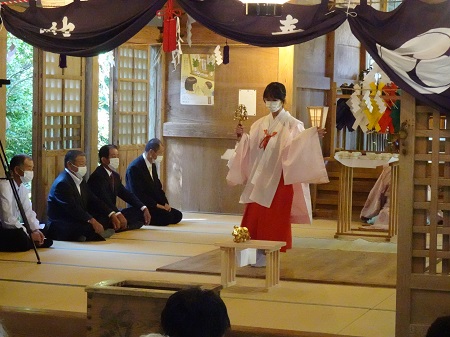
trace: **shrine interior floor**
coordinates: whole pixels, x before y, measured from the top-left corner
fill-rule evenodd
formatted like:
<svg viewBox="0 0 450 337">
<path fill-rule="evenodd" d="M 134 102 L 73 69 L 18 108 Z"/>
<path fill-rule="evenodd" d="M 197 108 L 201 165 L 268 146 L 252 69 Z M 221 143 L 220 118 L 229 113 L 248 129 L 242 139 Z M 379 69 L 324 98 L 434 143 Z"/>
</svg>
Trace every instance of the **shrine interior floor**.
<svg viewBox="0 0 450 337">
<path fill-rule="evenodd" d="M 138 230 L 116 234 L 105 242 L 89 243 L 55 242 L 53 248 L 39 250 L 42 264 L 38 265 L 33 251 L 21 253 L 0 253 L 0 306 L 9 307 L 52 310 L 85 313 L 87 305 L 85 287 L 104 280 L 132 280 L 174 282 L 220 283 L 220 276 L 209 275 L 156 272 L 157 268 L 216 249 L 215 243 L 231 237 L 232 225 L 239 225 L 241 217 L 232 215 L 193 213 L 185 213 L 181 224 L 165 227 L 148 226 Z M 222 290 L 221 295 L 227 306 L 232 325 L 249 326 L 312 332 L 351 336 L 390 337 L 395 335 L 395 289 L 282 281 L 277 286 L 265 292 L 263 279 L 237 278 L 237 285 Z M 342 249 L 360 251 L 364 250 L 396 253 L 396 242 L 387 242 L 381 238 L 341 237 L 335 240 L 336 220 L 316 220 L 310 225 L 293 225 L 294 246 L 321 249 Z"/>
</svg>

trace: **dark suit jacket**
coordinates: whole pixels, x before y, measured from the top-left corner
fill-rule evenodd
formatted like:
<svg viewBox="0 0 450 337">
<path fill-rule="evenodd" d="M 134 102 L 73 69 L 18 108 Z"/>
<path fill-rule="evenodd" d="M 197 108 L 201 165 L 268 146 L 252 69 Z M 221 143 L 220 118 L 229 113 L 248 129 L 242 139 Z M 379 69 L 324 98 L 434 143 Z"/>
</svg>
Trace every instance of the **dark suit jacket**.
<svg viewBox="0 0 450 337">
<path fill-rule="evenodd" d="M 132 162 L 129 165 L 126 172 L 126 185 L 127 189 L 135 194 L 137 198 L 141 201 L 150 209 L 155 209 L 157 204 L 163 205 L 168 202 L 157 173 L 156 165 L 152 163 L 152 170 L 153 180 L 149 172 L 144 159 L 141 155 Z"/>
<path fill-rule="evenodd" d="M 58 176 L 53 183 L 48 196 L 47 214 L 50 231 L 57 232 L 59 237 L 64 236 L 64 232 L 73 232 L 72 228 L 80 224 L 87 224 L 87 221 L 93 217 L 88 211 L 90 205 L 107 215 L 114 210 L 108 207 L 92 193 L 84 180 L 80 183 L 81 196 L 72 177 L 64 170 Z"/>
<path fill-rule="evenodd" d="M 87 183 L 93 193 L 106 204 L 109 208 L 113 209 L 117 212 L 119 211 L 116 205 L 116 200 L 117 196 L 126 202 L 130 205 L 137 208 L 137 209 L 141 209 L 144 205 L 134 194 L 125 188 L 121 182 L 120 175 L 116 172 L 113 171 L 112 174 L 114 178 L 114 190 L 112 187 L 110 181 L 110 177 L 106 169 L 102 166 L 98 166 L 94 172 L 90 176 Z"/>
</svg>

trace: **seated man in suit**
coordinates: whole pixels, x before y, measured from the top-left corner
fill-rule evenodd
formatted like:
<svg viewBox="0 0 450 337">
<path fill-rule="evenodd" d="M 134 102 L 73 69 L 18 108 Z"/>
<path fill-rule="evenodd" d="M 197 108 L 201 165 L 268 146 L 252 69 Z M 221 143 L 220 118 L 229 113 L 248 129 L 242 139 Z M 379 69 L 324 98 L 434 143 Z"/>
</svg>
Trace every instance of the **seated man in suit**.
<svg viewBox="0 0 450 337">
<path fill-rule="evenodd" d="M 99 160 L 100 164 L 90 176 L 87 183 L 93 193 L 109 207 L 115 211 L 120 223 L 120 227 L 114 228 L 109 218 L 101 215 L 94 211 L 93 214 L 101 223 L 107 224 L 116 231 L 130 229 L 128 230 L 141 228 L 144 224 L 149 225 L 151 217 L 147 207 L 132 193 L 125 188 L 121 182 L 120 176 L 116 171 L 119 166 L 119 153 L 116 145 L 103 145 L 99 151 Z M 119 210 L 116 205 L 116 200 L 117 196 L 132 206 Z"/>
<path fill-rule="evenodd" d="M 158 177 L 157 171 L 155 163 L 161 161 L 164 147 L 159 139 L 153 137 L 146 145 L 144 153 L 133 161 L 128 167 L 126 173 L 126 183 L 127 189 L 134 193 L 149 209 L 151 216 L 150 225 L 165 226 L 171 224 L 176 224 L 180 222 L 182 218 L 182 213 L 178 210 L 171 207 L 162 188 L 162 185 Z"/>
<path fill-rule="evenodd" d="M 14 155 L 10 162 L 9 168 L 14 185 L 18 193 L 19 201 L 23 207 L 24 213 L 31 230 L 31 235 L 29 235 L 23 223 L 21 214 L 9 180 L 0 180 L 0 251 L 26 251 L 34 247 L 29 237 L 35 242 L 35 246 L 39 248 L 49 248 L 53 243 L 53 241 L 45 237 L 44 225 L 40 225 L 39 219 L 37 221 L 36 214 L 32 208 L 32 204 L 29 197 L 29 191 L 23 183 L 30 183 L 33 178 L 34 163 L 30 156 L 24 154 Z"/>
<path fill-rule="evenodd" d="M 48 203 L 47 210 L 49 229 L 48 235 L 55 240 L 72 241 L 103 241 L 114 233 L 113 229 L 104 230 L 104 226 L 99 222 L 88 212 L 89 208 L 97 208 L 99 213 L 110 217 L 111 222 L 116 226 L 120 226 L 120 222 L 116 215 L 114 210 L 110 208 L 93 194 L 87 185 L 83 178 L 87 171 L 86 164 L 86 156 L 83 152 L 76 150 L 69 150 L 66 154 L 64 160 L 65 166 L 65 170 L 60 173 L 53 183 L 48 196 Z"/>
</svg>

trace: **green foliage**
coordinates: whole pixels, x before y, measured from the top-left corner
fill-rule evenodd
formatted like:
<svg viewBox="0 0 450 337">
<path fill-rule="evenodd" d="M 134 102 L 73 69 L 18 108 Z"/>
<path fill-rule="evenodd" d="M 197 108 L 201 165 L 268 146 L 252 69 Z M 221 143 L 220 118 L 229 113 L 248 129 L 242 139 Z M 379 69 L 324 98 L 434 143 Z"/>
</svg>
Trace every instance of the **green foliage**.
<svg viewBox="0 0 450 337">
<path fill-rule="evenodd" d="M 213 72 L 215 69 L 215 64 L 213 62 L 209 62 L 206 67 L 208 72 Z"/>
<path fill-rule="evenodd" d="M 16 49 L 15 55 L 7 62 L 7 78 L 11 81 L 10 85 L 6 86 L 6 114 L 11 126 L 6 130 L 6 147 L 5 151 L 9 159 L 15 154 L 20 153 L 32 154 L 32 119 L 33 97 L 33 47 L 20 40 L 8 33 L 7 44 L 8 51 L 13 43 Z"/>
<path fill-rule="evenodd" d="M 7 78 L 11 81 L 10 85 L 6 86 L 6 115 L 10 123 L 10 127 L 6 131 L 6 138 L 5 151 L 9 160 L 14 155 L 20 153 L 32 154 L 33 95 L 33 47 L 27 44 L 21 40 L 8 33 L 7 42 L 7 48 L 10 49 L 11 45 L 15 46 L 16 51 L 13 57 L 8 61 L 7 68 Z M 99 147 L 109 143 L 110 77 L 110 71 L 113 60 L 112 53 L 106 53 L 99 56 L 99 105 L 98 110 L 99 118 L 98 143 Z"/>
</svg>

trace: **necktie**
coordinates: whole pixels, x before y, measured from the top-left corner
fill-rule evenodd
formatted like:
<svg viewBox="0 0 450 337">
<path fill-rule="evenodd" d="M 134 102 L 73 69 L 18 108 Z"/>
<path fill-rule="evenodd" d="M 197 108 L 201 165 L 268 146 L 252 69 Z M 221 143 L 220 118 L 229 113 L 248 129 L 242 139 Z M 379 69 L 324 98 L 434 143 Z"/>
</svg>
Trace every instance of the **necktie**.
<svg viewBox="0 0 450 337">
<path fill-rule="evenodd" d="M 110 176 L 110 183 L 111 189 L 114 193 L 114 176 L 112 173 Z"/>
</svg>

